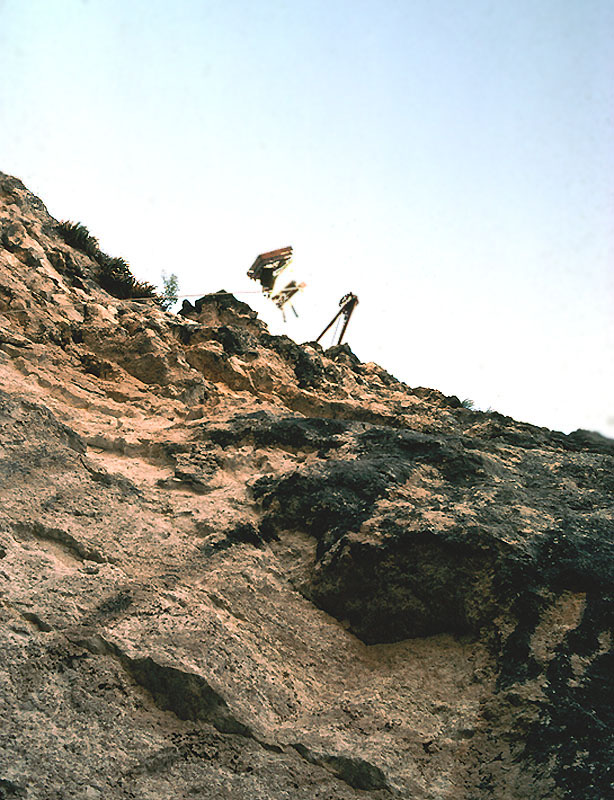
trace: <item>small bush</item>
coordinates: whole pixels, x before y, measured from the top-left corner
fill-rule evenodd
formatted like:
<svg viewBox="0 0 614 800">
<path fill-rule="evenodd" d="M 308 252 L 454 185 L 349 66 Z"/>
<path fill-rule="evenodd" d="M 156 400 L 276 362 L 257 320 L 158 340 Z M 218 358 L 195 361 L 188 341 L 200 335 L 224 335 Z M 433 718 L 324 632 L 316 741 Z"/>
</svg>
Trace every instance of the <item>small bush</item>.
<svg viewBox="0 0 614 800">
<path fill-rule="evenodd" d="M 162 300 L 160 304 L 163 309 L 167 311 L 178 301 L 178 279 L 176 274 L 172 274 L 168 277 L 163 271 L 162 275 L 163 289 L 161 295 Z"/>
<path fill-rule="evenodd" d="M 466 398 L 461 401 L 461 406 L 466 409 L 473 410 L 475 410 L 475 406 L 474 401 L 469 398 Z"/>
</svg>

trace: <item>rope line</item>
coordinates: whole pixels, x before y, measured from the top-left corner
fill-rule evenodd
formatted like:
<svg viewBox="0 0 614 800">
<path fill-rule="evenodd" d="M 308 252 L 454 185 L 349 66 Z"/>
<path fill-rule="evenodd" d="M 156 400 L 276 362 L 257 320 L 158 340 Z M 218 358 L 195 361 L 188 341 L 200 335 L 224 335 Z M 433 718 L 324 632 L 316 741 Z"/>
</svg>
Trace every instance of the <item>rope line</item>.
<svg viewBox="0 0 614 800">
<path fill-rule="evenodd" d="M 201 297 L 207 294 L 212 295 L 224 295 L 247 294 L 261 294 L 261 291 L 257 290 L 245 290 L 247 291 L 231 292 L 215 292 L 190 294 L 186 294 L 178 295 L 178 299 L 182 298 L 195 297 Z"/>
<path fill-rule="evenodd" d="M 341 321 L 341 316 L 340 316 L 337 321 L 332 339 L 332 343 L 331 346 L 333 346 L 338 332 Z"/>
<path fill-rule="evenodd" d="M 177 300 L 184 298 L 188 298 L 195 297 L 199 298 L 205 296 L 229 296 L 251 294 L 261 294 L 261 291 L 257 290 L 245 290 L 247 291 L 231 292 L 202 292 L 191 294 L 185 294 L 177 295 Z M 124 298 L 128 300 L 145 300 L 156 301 L 160 298 L 156 298 L 143 296 L 143 297 Z"/>
<path fill-rule="evenodd" d="M 261 294 L 261 292 L 257 290 L 247 290 L 249 291 L 231 292 L 203 292 L 191 294 L 186 294 L 178 295 L 177 299 L 196 297 L 199 298 L 205 296 L 229 296 L 251 294 Z M 27 313 L 32 309 L 24 308 L 21 309 L 14 309 L 0 310 L 0 315 L 15 313 Z M 132 300 L 148 300 L 156 303 L 160 298 L 147 296 L 140 296 L 142 297 L 120 298 L 115 299 Z"/>
</svg>

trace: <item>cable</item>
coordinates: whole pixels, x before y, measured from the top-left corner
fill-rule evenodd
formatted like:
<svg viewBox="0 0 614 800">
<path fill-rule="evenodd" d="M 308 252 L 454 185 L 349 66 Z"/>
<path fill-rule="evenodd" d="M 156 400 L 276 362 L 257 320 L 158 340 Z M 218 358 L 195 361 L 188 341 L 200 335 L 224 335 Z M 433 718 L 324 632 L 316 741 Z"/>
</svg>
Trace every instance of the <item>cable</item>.
<svg viewBox="0 0 614 800">
<path fill-rule="evenodd" d="M 195 297 L 199 298 L 205 296 L 229 296 L 251 294 L 261 294 L 261 291 L 257 290 L 245 290 L 247 291 L 231 292 L 203 292 L 191 294 L 182 294 L 177 296 L 177 300 L 184 298 L 188 298 Z M 146 296 L 140 297 L 123 298 L 127 300 L 147 300 L 156 301 L 160 299 L 158 298 Z"/>
<path fill-rule="evenodd" d="M 334 346 L 335 340 L 336 339 L 341 321 L 341 317 L 339 317 L 337 321 L 332 339 L 332 343 L 331 346 Z"/>
<path fill-rule="evenodd" d="M 247 290 L 249 291 L 233 292 L 204 292 L 192 294 L 178 295 L 177 299 L 195 297 L 202 297 L 207 295 L 212 296 L 229 296 L 249 294 L 261 294 L 260 290 Z M 0 310 L 0 315 L 22 313 L 29 313 L 30 309 L 24 308 L 22 309 L 14 309 Z M 133 300 L 148 300 L 154 302 L 158 302 L 160 298 L 147 296 L 141 296 L 143 297 L 119 298 L 116 299 Z"/>
<path fill-rule="evenodd" d="M 261 290 L 246 290 L 248 291 L 230 292 L 215 292 L 190 294 L 186 294 L 178 295 L 178 299 L 182 298 L 195 297 L 201 297 L 207 294 L 212 295 L 224 295 L 247 294 L 261 294 Z"/>
</svg>

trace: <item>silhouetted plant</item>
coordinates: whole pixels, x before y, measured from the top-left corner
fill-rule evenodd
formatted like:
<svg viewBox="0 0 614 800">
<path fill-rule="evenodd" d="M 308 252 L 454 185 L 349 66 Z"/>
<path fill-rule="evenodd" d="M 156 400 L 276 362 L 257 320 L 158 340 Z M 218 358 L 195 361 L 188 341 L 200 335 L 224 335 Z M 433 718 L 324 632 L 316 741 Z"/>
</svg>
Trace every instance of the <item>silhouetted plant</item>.
<svg viewBox="0 0 614 800">
<path fill-rule="evenodd" d="M 119 257 L 111 258 L 107 256 L 98 260 L 100 267 L 98 275 L 98 279 L 101 286 L 115 296 L 121 298 L 128 298 L 133 295 L 134 279 L 130 271 L 129 265 L 123 258 Z"/>
<path fill-rule="evenodd" d="M 149 282 L 134 280 L 133 285 L 133 293 L 131 296 L 134 298 L 153 298 L 158 306 L 163 307 L 163 298 L 158 294 L 155 286 Z"/>
<path fill-rule="evenodd" d="M 98 241 L 83 224 L 64 221 L 58 224 L 58 232 L 65 242 L 91 258 L 97 263 L 99 268 L 96 277 L 100 286 L 114 296 L 121 299 L 140 298 L 150 298 L 155 300 L 158 305 L 162 305 L 164 299 L 158 295 L 155 287 L 148 282 L 136 280 L 132 274 L 128 263 L 122 257 L 111 257 L 100 250 Z"/>
<path fill-rule="evenodd" d="M 74 247 L 90 257 L 96 260 L 101 253 L 98 241 L 95 237 L 91 235 L 87 227 L 80 223 L 75 223 L 68 221 L 59 222 L 58 231 L 66 243 Z"/>
<path fill-rule="evenodd" d="M 122 299 L 137 298 L 150 298 L 157 299 L 161 305 L 162 300 L 157 294 L 155 287 L 150 283 L 136 280 L 132 274 L 128 263 L 121 257 L 111 258 L 102 254 L 105 258 L 101 259 L 99 277 L 98 275 L 100 285 L 115 296 Z"/>
<path fill-rule="evenodd" d="M 467 409 L 474 410 L 475 408 L 474 402 L 470 398 L 466 398 L 461 401 L 461 405 L 462 407 Z"/>
</svg>

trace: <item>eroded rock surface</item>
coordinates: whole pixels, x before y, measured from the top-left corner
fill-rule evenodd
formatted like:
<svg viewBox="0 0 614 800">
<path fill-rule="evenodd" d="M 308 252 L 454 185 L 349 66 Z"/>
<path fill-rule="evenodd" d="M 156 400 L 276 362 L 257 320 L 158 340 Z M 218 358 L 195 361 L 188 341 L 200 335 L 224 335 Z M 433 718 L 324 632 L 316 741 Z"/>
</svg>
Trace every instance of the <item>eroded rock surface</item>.
<svg viewBox="0 0 614 800">
<path fill-rule="evenodd" d="M 249 307 L 222 291 L 170 315 L 150 301 L 114 299 L 99 287 L 92 259 L 65 243 L 43 205 L 17 180 L 0 173 L 0 616 L 0 797 L 34 800 L 184 798 L 244 800 L 349 800 L 397 797 L 415 800 L 561 798 L 600 800 L 614 795 L 613 515 L 614 443 L 586 430 L 566 435 L 462 407 L 456 397 L 402 384 L 377 365 L 361 363 L 346 345 L 328 350 L 270 334 Z"/>
</svg>

